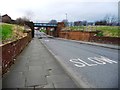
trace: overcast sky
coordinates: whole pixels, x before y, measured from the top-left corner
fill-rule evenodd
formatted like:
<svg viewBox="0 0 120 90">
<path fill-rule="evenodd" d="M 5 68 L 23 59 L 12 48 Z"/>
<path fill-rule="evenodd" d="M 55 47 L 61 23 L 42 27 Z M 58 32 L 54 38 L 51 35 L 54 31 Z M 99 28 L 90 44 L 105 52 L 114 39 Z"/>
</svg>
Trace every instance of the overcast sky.
<svg viewBox="0 0 120 90">
<path fill-rule="evenodd" d="M 58 21 L 63 21 L 61 20 L 66 19 L 66 14 L 67 12 L 67 17 L 69 21 L 77 21 L 81 20 L 94 21 L 103 19 L 107 14 L 109 14 L 117 16 L 118 14 L 118 1 L 120 0 L 0 0 L 0 11 L 1 15 L 8 14 L 13 19 L 15 19 L 19 17 L 27 16 L 33 20 L 35 22 L 47 22 L 52 19 L 56 19 Z"/>
</svg>

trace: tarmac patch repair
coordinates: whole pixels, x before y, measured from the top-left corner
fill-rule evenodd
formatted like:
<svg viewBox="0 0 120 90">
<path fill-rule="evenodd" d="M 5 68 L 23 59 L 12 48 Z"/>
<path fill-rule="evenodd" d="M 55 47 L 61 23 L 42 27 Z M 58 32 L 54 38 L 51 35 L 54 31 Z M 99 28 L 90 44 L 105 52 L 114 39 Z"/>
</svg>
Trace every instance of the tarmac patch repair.
<svg viewBox="0 0 120 90">
<path fill-rule="evenodd" d="M 91 66 L 89 67 L 99 65 L 112 64 L 117 64 L 117 62 L 108 58 L 102 56 L 100 57 L 90 57 L 86 60 L 90 60 L 88 61 L 93 62 L 91 64 L 87 62 L 86 62 L 83 60 L 79 58 L 75 59 L 70 59 L 70 62 L 75 63 L 73 64 L 77 67 L 80 67 Z"/>
</svg>

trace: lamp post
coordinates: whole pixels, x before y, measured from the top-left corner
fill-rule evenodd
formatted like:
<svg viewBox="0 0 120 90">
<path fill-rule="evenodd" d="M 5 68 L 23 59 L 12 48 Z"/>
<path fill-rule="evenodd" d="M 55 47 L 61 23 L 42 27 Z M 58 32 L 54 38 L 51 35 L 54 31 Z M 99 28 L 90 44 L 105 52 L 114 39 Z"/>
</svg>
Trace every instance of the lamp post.
<svg viewBox="0 0 120 90">
<path fill-rule="evenodd" d="M 66 12 L 65 16 L 66 14 L 66 26 L 68 26 L 67 14 Z M 66 34 L 65 38 L 67 39 L 68 33 L 66 29 Z"/>
<path fill-rule="evenodd" d="M 67 13 L 65 14 L 66 16 L 66 21 L 67 19 Z"/>
</svg>

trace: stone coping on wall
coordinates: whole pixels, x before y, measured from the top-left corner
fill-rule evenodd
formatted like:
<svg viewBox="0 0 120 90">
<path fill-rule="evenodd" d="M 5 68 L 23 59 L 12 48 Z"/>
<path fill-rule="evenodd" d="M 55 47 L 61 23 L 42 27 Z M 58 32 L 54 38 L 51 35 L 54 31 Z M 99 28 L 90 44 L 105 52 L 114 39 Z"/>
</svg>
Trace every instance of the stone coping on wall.
<svg viewBox="0 0 120 90">
<path fill-rule="evenodd" d="M 27 35 L 16 40 L 12 41 L 9 42 L 1 45 L 0 46 L 2 54 L 2 56 L 0 56 L 0 57 L 2 60 L 2 74 L 6 73 L 6 72 L 12 64 L 14 61 L 13 59 L 17 57 L 26 46 L 30 41 L 31 41 L 32 37 L 31 33 L 28 33 Z M 7 67 L 5 66 L 7 63 Z"/>
<path fill-rule="evenodd" d="M 66 31 L 62 31 L 59 33 L 66 32 L 83 32 L 92 33 L 101 32 L 99 31 L 84 31 L 80 30 L 82 31 L 77 31 L 65 30 Z"/>
<path fill-rule="evenodd" d="M 4 46 L 4 45 L 12 43 L 17 41 L 23 38 L 27 37 L 28 36 L 24 36 L 16 40 L 10 41 L 9 41 L 6 43 L 4 43 L 0 44 L 0 47 Z"/>
</svg>

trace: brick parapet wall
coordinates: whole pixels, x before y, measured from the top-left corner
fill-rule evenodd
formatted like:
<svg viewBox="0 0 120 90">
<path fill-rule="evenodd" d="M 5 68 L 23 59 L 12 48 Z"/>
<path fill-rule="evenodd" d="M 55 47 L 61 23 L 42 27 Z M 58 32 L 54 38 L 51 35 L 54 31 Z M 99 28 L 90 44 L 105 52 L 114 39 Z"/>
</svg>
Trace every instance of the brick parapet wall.
<svg viewBox="0 0 120 90">
<path fill-rule="evenodd" d="M 89 32 L 75 31 L 61 31 L 59 35 L 59 37 L 69 39 L 76 40 L 89 41 L 90 37 L 90 36 L 94 36 L 97 32 Z"/>
<path fill-rule="evenodd" d="M 64 38 L 74 40 L 79 40 L 83 41 L 94 42 L 108 44 L 114 44 L 118 45 L 119 44 L 120 46 L 120 41 L 119 43 L 120 39 L 119 37 L 103 37 L 95 36 L 95 34 L 99 33 L 97 32 L 83 31 L 62 31 L 59 33 L 59 37 L 62 38 Z"/>
<path fill-rule="evenodd" d="M 118 37 L 101 37 L 95 36 L 91 36 L 89 41 L 92 42 L 102 43 L 109 44 L 113 44 L 120 45 L 120 38 Z"/>
<path fill-rule="evenodd" d="M 20 53 L 27 45 L 31 40 L 32 39 L 32 35 L 31 32 L 28 32 L 27 36 L 24 37 L 18 40 L 14 41 L 10 43 L 5 44 L 0 46 L 0 50 L 2 50 L 2 55 L 0 55 L 0 59 L 2 62 L 2 74 L 4 74 L 14 62 L 14 60 L 17 56 L 17 55 L 21 54 Z"/>
</svg>

